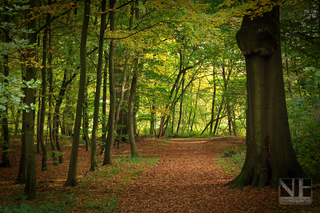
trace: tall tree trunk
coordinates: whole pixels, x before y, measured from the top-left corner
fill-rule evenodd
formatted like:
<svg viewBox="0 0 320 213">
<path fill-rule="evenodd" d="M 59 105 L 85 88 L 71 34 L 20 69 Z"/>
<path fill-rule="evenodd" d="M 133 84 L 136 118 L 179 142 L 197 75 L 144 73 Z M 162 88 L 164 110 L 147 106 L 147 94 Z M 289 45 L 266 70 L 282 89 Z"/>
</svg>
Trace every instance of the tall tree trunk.
<svg viewBox="0 0 320 213">
<path fill-rule="evenodd" d="M 138 114 L 140 103 L 140 95 L 138 91 L 137 90 L 136 88 L 136 92 L 135 96 L 134 101 L 133 116 L 134 132 L 135 137 L 138 137 L 139 133 L 138 131 L 137 133 L 137 128 Z M 138 87 L 138 85 L 135 86 Z"/>
<path fill-rule="evenodd" d="M 218 129 L 218 125 L 220 121 L 221 118 L 220 115 L 221 112 L 224 104 L 225 98 L 225 93 L 224 95 L 223 93 L 222 98 L 218 111 L 216 119 L 216 122 L 214 128 L 213 134 L 216 135 Z"/>
<path fill-rule="evenodd" d="M 156 123 L 155 117 L 156 113 L 155 112 L 155 108 L 154 99 L 152 99 L 151 109 L 151 113 L 150 126 L 150 133 L 149 131 L 150 136 L 154 135 L 155 131 L 155 121 Z"/>
<path fill-rule="evenodd" d="M 9 135 L 8 121 L 7 117 L 4 117 L 2 120 L 3 138 L 4 136 L 2 160 L 0 167 L 11 167 L 10 161 L 8 157 L 9 143 L 10 140 Z M 7 53 L 4 57 L 4 74 L 6 77 L 9 76 L 9 67 L 8 62 L 9 64 L 9 57 Z M 8 30 L 5 30 L 5 43 L 9 43 L 10 41 L 9 33 Z M 9 23 L 9 15 L 5 15 L 4 19 L 5 22 Z M 9 114 L 8 113 L 8 107 L 6 103 L 5 108 L 6 106 L 5 115 Z M 6 2 L 6 6 L 8 3 L 9 2 Z M 8 82 L 6 79 L 5 82 Z"/>
<path fill-rule="evenodd" d="M 60 123 L 60 111 L 64 96 L 68 86 L 72 81 L 75 78 L 76 74 L 74 74 L 69 78 L 71 79 L 67 80 L 67 70 L 64 70 L 64 75 L 61 87 L 59 93 L 58 97 L 56 100 L 55 109 L 53 119 L 53 132 L 55 143 L 59 152 L 59 162 L 60 164 L 63 163 L 63 158 L 62 151 L 59 140 L 59 126 L 61 126 Z"/>
<path fill-rule="evenodd" d="M 103 82 L 103 95 L 102 112 L 102 141 L 105 142 L 106 138 L 107 127 L 106 123 L 107 123 L 106 115 L 106 111 L 107 89 L 107 69 L 106 67 L 104 71 Z M 106 63 L 108 60 L 107 55 L 105 52 L 105 59 Z M 104 66 L 107 67 L 107 65 Z"/>
<path fill-rule="evenodd" d="M 96 92 L 94 102 L 94 109 L 93 126 L 92 130 L 91 147 L 91 162 L 90 171 L 94 171 L 98 168 L 96 156 L 96 144 L 97 138 L 96 140 L 97 135 L 98 123 L 99 111 L 100 99 L 101 81 L 102 77 L 101 74 L 102 70 L 103 54 L 104 34 L 104 32 L 106 24 L 106 12 L 105 14 L 106 8 L 106 0 L 102 0 L 101 7 L 102 7 L 101 20 L 100 30 L 99 47 L 99 53 L 98 62 L 97 75 Z"/>
<path fill-rule="evenodd" d="M 48 55 L 48 62 L 49 86 L 49 98 L 48 96 L 49 111 L 48 115 L 47 124 L 49 127 L 49 136 L 50 140 L 52 157 L 53 161 L 53 165 L 58 165 L 58 162 L 55 151 L 56 150 L 55 143 L 54 135 L 53 122 L 52 118 L 53 116 L 52 110 L 53 102 L 52 104 L 53 88 L 53 74 L 51 64 L 52 66 L 52 54 L 50 50 L 51 50 L 51 45 L 52 37 L 51 30 L 49 27 L 49 33 L 48 31 L 49 36 L 48 41 L 49 48 Z"/>
<path fill-rule="evenodd" d="M 25 191 L 27 199 L 34 199 L 36 196 L 36 164 L 34 144 L 34 112 L 31 107 L 34 103 L 34 97 L 35 97 L 33 88 L 26 88 L 25 92 L 25 96 L 26 104 L 29 108 L 25 115 L 25 120 L 23 121 L 25 124 L 25 133 L 24 131 L 26 145 L 27 155 L 27 171 Z M 32 64 L 28 64 L 27 69 L 26 77 L 26 81 L 36 80 L 36 69 Z M 32 19 L 28 23 L 28 29 L 35 31 L 36 23 L 31 14 L 29 18 Z M 35 44 L 37 36 L 36 33 L 29 33 L 28 37 L 30 44 Z M 27 58 L 30 60 L 35 57 L 34 49 L 29 49 Z M 35 0 L 30 0 L 29 2 L 30 6 L 30 10 L 36 7 Z"/>
<path fill-rule="evenodd" d="M 25 121 L 25 115 L 26 111 L 24 110 L 22 110 L 22 122 L 21 139 L 21 151 L 19 168 L 18 175 L 17 179 L 15 183 L 19 184 L 20 183 L 25 183 L 26 181 L 26 161 L 27 159 L 26 154 L 26 150 L 25 131 L 25 125 L 26 125 L 23 121 Z M 26 68 L 22 63 L 21 67 L 22 73 L 22 79 L 25 80 L 25 73 L 22 71 L 26 70 Z M 21 88 L 21 89 L 25 95 L 25 87 L 24 87 Z M 23 103 L 25 103 L 25 99 L 22 99 Z M 20 60 L 23 60 L 23 57 L 21 57 L 22 59 Z"/>
<path fill-rule="evenodd" d="M 214 113 L 215 106 L 216 90 L 216 81 L 215 76 L 216 78 L 215 73 L 215 69 L 213 66 L 213 81 L 214 87 L 212 100 L 211 113 L 210 129 L 210 134 L 212 134 L 213 127 Z"/>
<path fill-rule="evenodd" d="M 135 64 L 133 78 L 132 76 L 132 81 L 130 91 L 128 106 L 127 122 L 129 138 L 131 151 L 131 157 L 135 157 L 139 156 L 137 149 L 135 140 L 134 127 L 134 103 L 136 91 L 137 79 L 137 74 L 139 66 L 139 62 L 138 53 L 136 53 L 135 61 L 134 64 Z M 135 1 L 135 16 L 138 21 L 139 19 L 139 12 L 138 1 Z"/>
<path fill-rule="evenodd" d="M 80 58 L 81 68 L 79 86 L 78 98 L 77 102 L 76 117 L 74 129 L 73 142 L 68 173 L 68 177 L 65 186 L 76 186 L 77 184 L 76 176 L 77 172 L 77 165 L 80 133 L 82 110 L 84 99 L 85 86 L 86 74 L 86 57 L 87 53 L 86 52 L 87 34 L 89 22 L 90 8 L 91 0 L 85 0 L 84 9 L 84 16 L 82 30 L 81 38 L 80 53 Z"/>
<path fill-rule="evenodd" d="M 138 155 L 138 153 L 135 141 L 134 128 L 133 107 L 134 109 L 134 98 L 136 90 L 137 78 L 138 58 L 136 58 L 135 61 L 136 64 L 130 90 L 130 93 L 128 105 L 128 116 L 127 121 L 129 137 L 130 144 L 131 150 L 131 156 L 133 157 L 137 157 Z"/>
<path fill-rule="evenodd" d="M 225 71 L 225 67 L 223 64 L 222 69 L 222 75 L 224 83 L 224 88 L 225 104 L 227 113 L 228 123 L 228 129 L 229 135 L 232 135 L 232 120 L 229 97 L 228 88 L 228 83 L 231 73 L 232 68 L 231 67 L 227 77 Z"/>
<path fill-rule="evenodd" d="M 193 126 L 195 121 L 195 117 L 197 112 L 198 100 L 200 92 L 201 80 L 202 79 L 199 79 L 199 83 L 197 92 L 196 97 L 195 107 L 192 120 L 190 128 L 190 134 L 193 130 Z"/>
<path fill-rule="evenodd" d="M 42 171 L 47 170 L 47 163 L 46 165 L 47 159 L 47 150 L 44 139 L 44 123 L 45 119 L 46 99 L 46 89 L 47 85 L 46 83 L 47 63 L 47 43 L 48 31 L 50 26 L 47 26 L 44 33 L 43 40 L 43 59 L 42 66 L 43 64 L 42 73 L 42 86 L 41 109 L 39 123 L 40 121 L 39 134 L 39 138 L 41 146 L 42 152 Z M 51 18 L 51 14 L 49 13 L 48 12 L 46 19 L 47 24 L 49 22 Z M 51 5 L 51 0 L 48 0 L 48 5 Z"/>
<path fill-rule="evenodd" d="M 83 134 L 82 139 L 85 141 L 86 145 L 86 151 L 90 150 L 89 149 L 89 133 L 88 135 L 89 129 L 89 123 L 88 106 L 88 91 L 89 81 L 89 77 L 87 77 L 87 82 L 85 87 L 85 91 L 83 107 L 83 120 L 82 124 Z"/>
<path fill-rule="evenodd" d="M 182 93 L 180 100 L 179 116 L 179 119 L 178 120 L 176 133 L 179 133 L 179 130 L 182 118 L 183 106 L 183 95 Z M 184 87 L 184 76 L 186 75 L 183 75 L 182 80 L 182 88 L 181 88 L 183 91 Z"/>
<path fill-rule="evenodd" d="M 108 131 L 107 140 L 105 146 L 105 153 L 104 158 L 103 165 L 112 164 L 111 159 L 111 153 L 115 135 L 114 134 L 115 109 L 116 102 L 116 98 L 114 76 L 114 60 L 115 44 L 115 40 L 111 40 L 110 42 L 109 57 L 109 81 L 110 103 L 109 113 L 108 126 Z M 114 31 L 115 29 L 115 11 L 113 10 L 110 13 L 110 31 Z M 111 10 L 112 9 L 114 9 L 116 0 L 109 0 L 109 5 Z"/>
<path fill-rule="evenodd" d="M 248 16 L 244 16 L 241 27 L 236 36 L 239 47 L 245 57 L 247 74 L 248 111 L 247 116 L 247 135 L 246 139 L 247 147 L 247 152 L 245 162 L 241 172 L 235 179 L 227 184 L 233 188 L 248 185 L 255 187 L 263 187 L 267 185 L 278 186 L 278 178 L 301 178 L 306 176 L 296 158 L 292 144 L 289 129 L 285 99 L 284 84 L 283 80 L 279 23 L 279 6 L 275 6 L 271 12 L 264 13 L 263 16 L 256 17 L 252 19 Z"/>
<path fill-rule="evenodd" d="M 15 183 L 19 184 L 20 183 L 25 183 L 26 181 L 26 162 L 27 158 L 26 154 L 27 154 L 26 148 L 25 131 L 25 125 L 27 125 L 23 122 L 22 123 L 22 127 L 21 144 L 22 142 L 21 149 L 20 162 L 19 166 L 19 170 L 17 179 Z M 25 120 L 25 111 L 23 111 L 22 116 L 22 121 L 26 121 Z M 24 91 L 25 91 L 24 87 L 23 90 Z"/>
<path fill-rule="evenodd" d="M 40 154 L 40 150 L 41 146 L 40 141 L 40 125 L 41 109 L 41 102 L 42 102 L 41 98 L 41 94 L 39 94 L 38 103 L 37 121 L 37 129 L 36 127 L 37 131 L 36 129 L 37 136 L 37 140 L 36 153 L 39 154 Z"/>
</svg>

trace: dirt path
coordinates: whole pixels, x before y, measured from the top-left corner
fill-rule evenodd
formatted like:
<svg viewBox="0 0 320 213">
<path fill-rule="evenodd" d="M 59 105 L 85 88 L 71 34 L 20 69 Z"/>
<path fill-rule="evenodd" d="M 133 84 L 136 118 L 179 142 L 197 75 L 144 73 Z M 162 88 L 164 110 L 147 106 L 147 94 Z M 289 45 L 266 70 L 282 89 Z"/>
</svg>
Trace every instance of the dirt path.
<svg viewBox="0 0 320 213">
<path fill-rule="evenodd" d="M 143 173 L 142 177 L 137 181 L 128 187 L 128 190 L 119 198 L 119 211 L 124 212 L 242 212 L 246 211 L 253 212 L 271 212 L 261 208 L 261 199 L 258 207 L 251 205 L 247 205 L 247 203 L 254 203 L 255 199 L 248 201 L 248 194 L 244 196 L 240 194 L 244 193 L 248 193 L 246 189 L 238 190 L 239 189 L 232 190 L 222 185 L 233 179 L 226 175 L 215 159 L 216 154 L 221 154 L 221 150 L 218 149 L 214 151 L 208 144 L 208 140 L 204 139 L 185 140 L 177 139 L 172 141 L 169 147 L 161 155 L 161 161 L 153 167 Z M 246 205 L 243 203 L 246 199 Z"/>
</svg>

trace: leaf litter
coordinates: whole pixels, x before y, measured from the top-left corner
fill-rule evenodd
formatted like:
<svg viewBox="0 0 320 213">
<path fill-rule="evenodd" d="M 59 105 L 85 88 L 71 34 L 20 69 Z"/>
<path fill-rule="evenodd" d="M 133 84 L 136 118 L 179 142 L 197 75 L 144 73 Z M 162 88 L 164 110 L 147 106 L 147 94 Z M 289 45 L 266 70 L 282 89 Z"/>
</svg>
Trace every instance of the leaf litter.
<svg viewBox="0 0 320 213">
<path fill-rule="evenodd" d="M 313 190 L 313 204 L 309 206 L 287 206 L 279 205 L 278 196 L 278 189 L 267 187 L 261 189 L 253 188 L 248 186 L 237 189 L 231 189 L 223 185 L 232 180 L 235 176 L 227 173 L 218 161 L 221 155 L 227 150 L 243 145 L 245 137 L 229 137 L 182 139 L 177 138 L 168 140 L 143 137 L 136 141 L 141 158 L 131 159 L 129 143 L 120 143 L 120 149 L 113 148 L 113 165 L 99 167 L 99 171 L 93 172 L 88 172 L 90 165 L 90 151 L 85 151 L 85 146 L 80 146 L 79 150 L 78 169 L 77 174 L 79 185 L 75 187 L 62 187 L 67 177 L 71 147 L 67 146 L 63 147 L 63 153 L 65 161 L 62 165 L 54 166 L 52 159 L 48 156 L 48 171 L 41 171 L 41 155 L 37 153 L 37 185 L 38 199 L 34 201 L 23 201 L 30 203 L 39 203 L 40 205 L 49 201 L 60 201 L 69 212 L 261 212 L 320 212 L 320 195 L 319 189 Z M 8 168 L 0 168 L 0 199 L 7 204 L 22 202 L 18 198 L 23 194 L 24 184 L 14 184 L 17 177 L 21 150 L 19 146 L 15 146 L 13 151 L 9 153 L 12 167 Z M 104 158 L 98 156 L 100 166 Z"/>
</svg>

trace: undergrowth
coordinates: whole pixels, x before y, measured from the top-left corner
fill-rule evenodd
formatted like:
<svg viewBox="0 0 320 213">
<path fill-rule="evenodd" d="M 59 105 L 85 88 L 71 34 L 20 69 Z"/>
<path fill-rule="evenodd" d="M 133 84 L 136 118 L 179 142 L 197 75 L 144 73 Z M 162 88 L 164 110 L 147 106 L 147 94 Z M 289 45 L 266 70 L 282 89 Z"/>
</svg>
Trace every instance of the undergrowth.
<svg viewBox="0 0 320 213">
<path fill-rule="evenodd" d="M 245 149 L 246 149 L 245 145 L 244 145 L 240 147 L 234 147 L 227 149 L 226 150 L 223 154 L 220 155 L 216 158 L 218 162 L 224 170 L 228 175 L 237 176 L 241 171 L 242 167 L 243 167 L 246 155 Z"/>
</svg>

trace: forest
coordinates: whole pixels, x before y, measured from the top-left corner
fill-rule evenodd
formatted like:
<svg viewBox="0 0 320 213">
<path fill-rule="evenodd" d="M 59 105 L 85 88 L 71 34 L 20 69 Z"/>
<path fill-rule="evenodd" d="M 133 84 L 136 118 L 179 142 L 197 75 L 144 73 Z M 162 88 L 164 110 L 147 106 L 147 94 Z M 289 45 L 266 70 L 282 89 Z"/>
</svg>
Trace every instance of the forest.
<svg viewBox="0 0 320 213">
<path fill-rule="evenodd" d="M 1 127 L 0 142 L 0 212 L 70 212 L 74 211 L 85 212 L 223 212 L 316 212 L 320 210 L 320 0 L 169 0 L 1 0 L 0 9 L 0 123 Z M 312 178 L 314 188 L 312 205 L 287 206 L 278 204 L 278 184 L 280 178 Z"/>
</svg>

